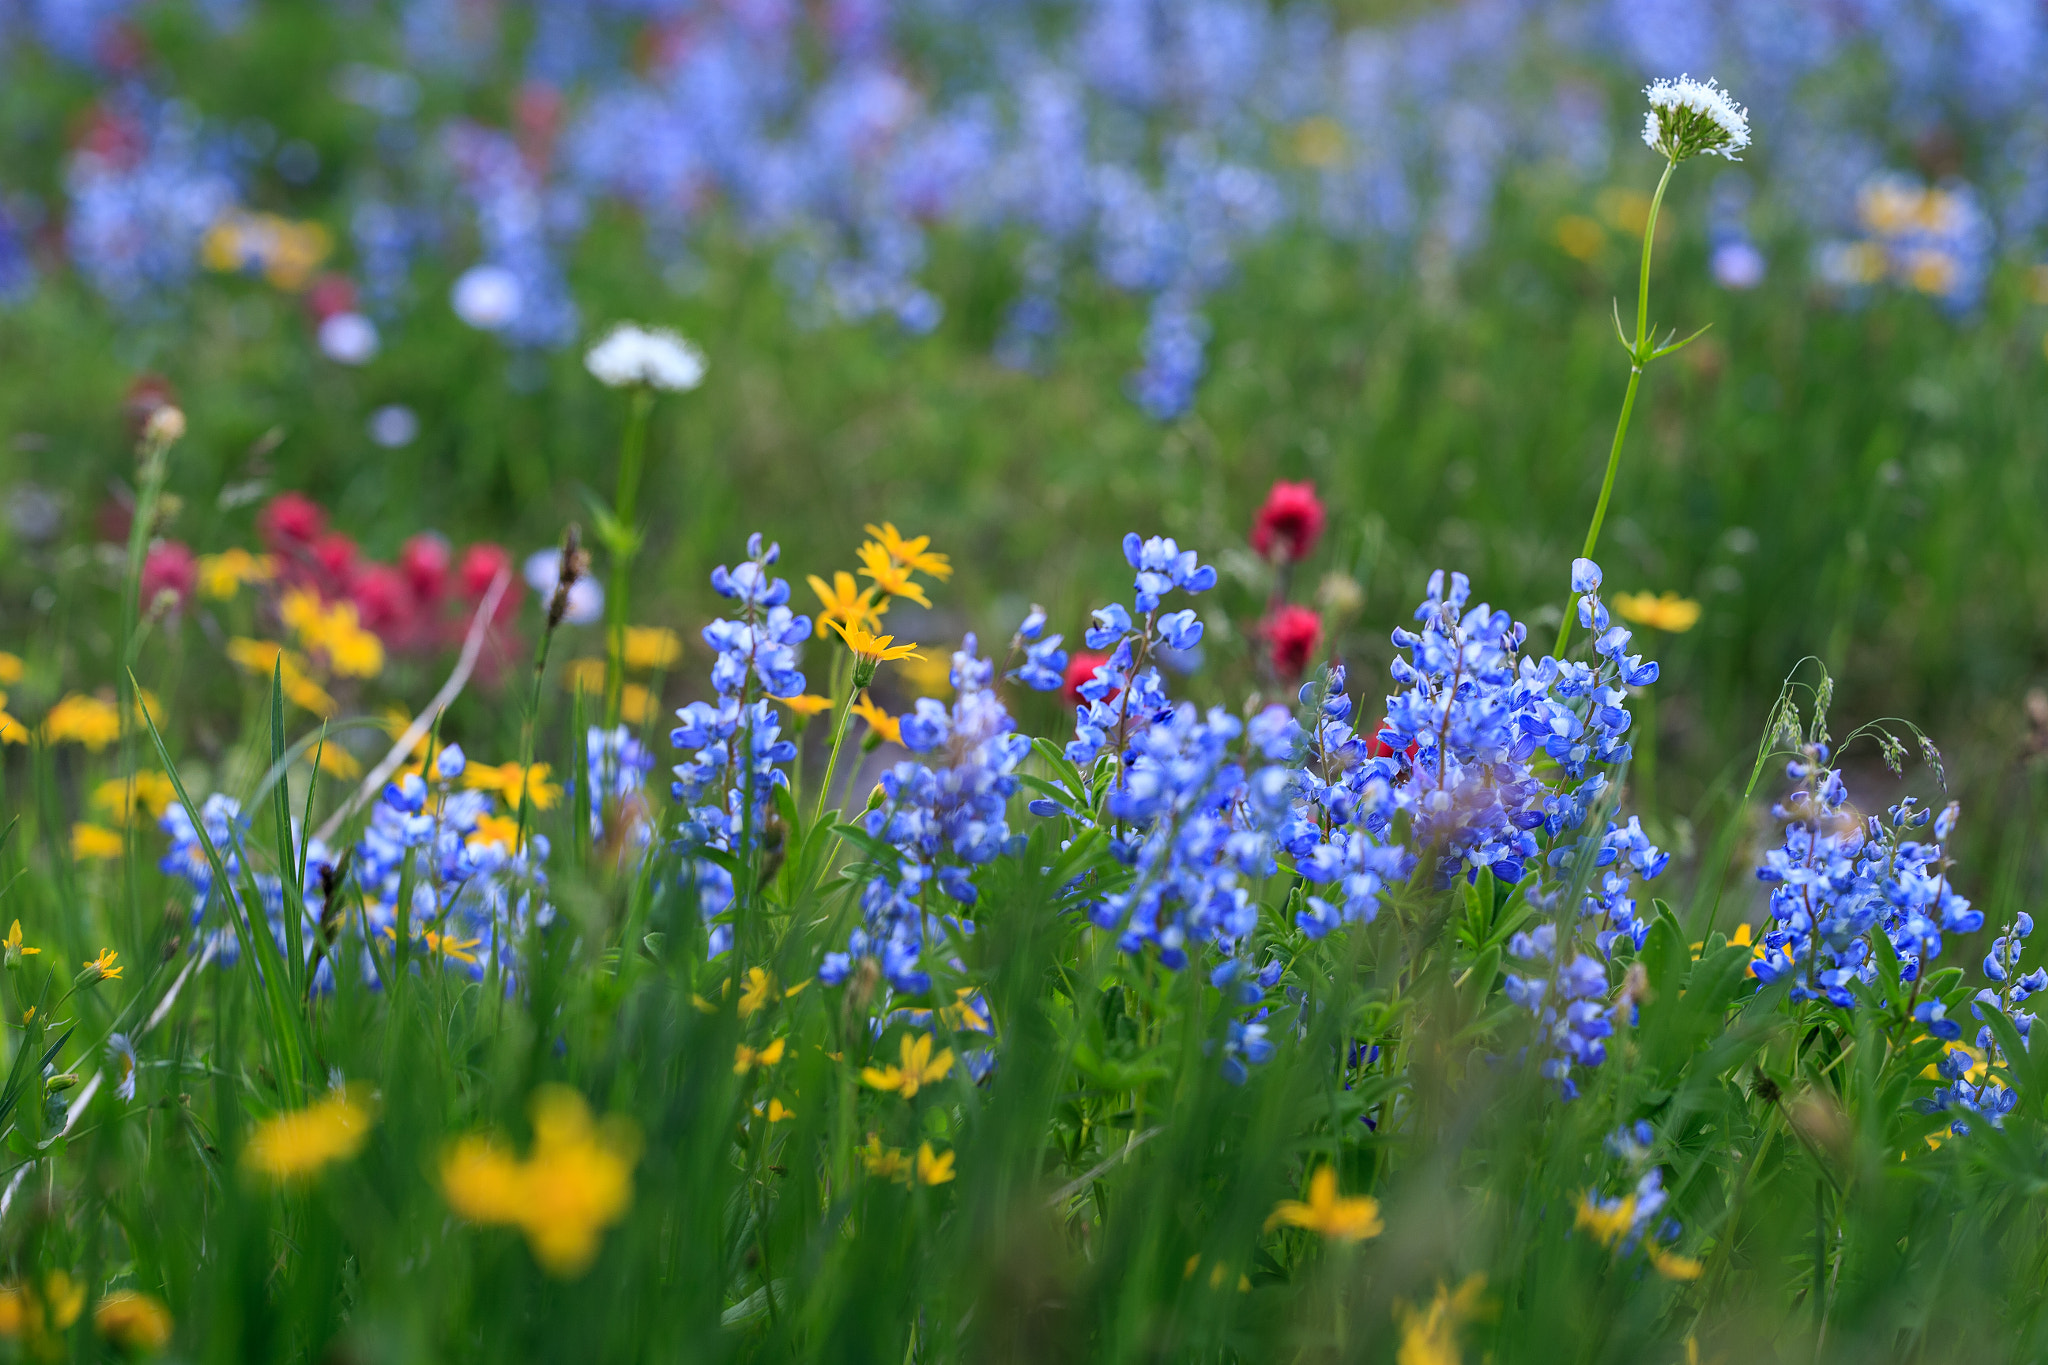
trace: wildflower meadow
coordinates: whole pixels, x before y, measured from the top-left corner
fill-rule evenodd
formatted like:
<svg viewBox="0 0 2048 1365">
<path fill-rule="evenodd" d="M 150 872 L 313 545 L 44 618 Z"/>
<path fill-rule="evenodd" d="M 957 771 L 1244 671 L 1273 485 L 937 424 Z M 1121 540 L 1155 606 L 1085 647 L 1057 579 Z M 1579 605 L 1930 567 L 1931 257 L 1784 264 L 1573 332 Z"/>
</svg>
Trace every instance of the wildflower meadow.
<svg viewBox="0 0 2048 1365">
<path fill-rule="evenodd" d="M 0 0 L 0 1358 L 34 1361 L 748 1361 L 2021 1362 L 2048 1354 L 2048 1058 L 2032 1058 L 2048 705 L 2048 449 L 2048 11 L 2035 0 L 1699 6 L 1566 0 Z"/>
</svg>

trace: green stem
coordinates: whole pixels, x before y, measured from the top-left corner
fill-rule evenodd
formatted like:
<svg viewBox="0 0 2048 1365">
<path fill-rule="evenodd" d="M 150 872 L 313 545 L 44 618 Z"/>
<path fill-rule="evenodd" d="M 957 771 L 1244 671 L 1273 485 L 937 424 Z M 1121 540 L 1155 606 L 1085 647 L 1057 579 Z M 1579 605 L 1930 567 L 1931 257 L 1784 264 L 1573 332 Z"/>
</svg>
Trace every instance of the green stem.
<svg viewBox="0 0 2048 1365">
<path fill-rule="evenodd" d="M 619 724 L 625 667 L 624 650 L 631 565 L 640 547 L 634 525 L 653 393 L 644 386 L 633 390 L 626 428 L 622 440 L 614 509 L 615 525 L 610 528 L 610 578 L 606 600 L 608 648 L 605 697 L 604 725 L 608 730 Z"/>
<path fill-rule="evenodd" d="M 1668 160 L 1653 196 L 1645 223 L 1639 271 L 1639 290 L 1634 341 L 1630 351 L 1631 369 L 1623 404 L 1612 441 L 1602 486 L 1581 553 L 1582 558 L 1592 559 L 1617 476 L 1619 463 L 1644 367 L 1653 359 L 1648 337 L 1648 292 L 1656 226 L 1662 202 L 1677 163 Z M 1561 657 L 1567 646 L 1579 597 L 1575 592 L 1568 597 L 1555 652 Z"/>
<path fill-rule="evenodd" d="M 849 725 L 851 708 L 861 689 L 852 687 L 842 705 L 834 729 L 827 764 L 818 793 L 813 819 L 813 828 L 822 820 L 826 802 L 832 790 L 836 765 Z"/>
</svg>

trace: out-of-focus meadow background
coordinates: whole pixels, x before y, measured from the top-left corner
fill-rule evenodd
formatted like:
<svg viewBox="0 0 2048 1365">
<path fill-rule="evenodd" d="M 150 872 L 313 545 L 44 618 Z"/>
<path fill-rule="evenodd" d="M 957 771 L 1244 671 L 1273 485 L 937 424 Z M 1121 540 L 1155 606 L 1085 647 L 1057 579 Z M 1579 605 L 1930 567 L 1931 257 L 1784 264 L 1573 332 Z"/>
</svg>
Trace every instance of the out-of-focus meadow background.
<svg viewBox="0 0 2048 1365">
<path fill-rule="evenodd" d="M 1221 556 L 1256 603 L 1261 566 L 1231 551 L 1271 479 L 1313 479 L 1334 511 L 1318 574 L 1334 574 L 1334 648 L 1375 668 L 1428 569 L 1463 567 L 1486 595 L 1540 621 L 1586 522 L 1625 369 L 1608 311 L 1628 296 L 1655 161 L 1634 136 L 1645 75 L 1712 71 L 1752 106 L 1756 146 L 1740 165 L 1687 168 L 1660 227 L 1655 318 L 1709 336 L 1651 376 L 1604 549 L 1611 585 L 1697 598 L 1699 625 L 1664 642 L 1660 813 L 1683 818 L 1750 749 L 1782 674 L 1813 653 L 1839 677 L 1845 716 L 1911 716 L 1940 740 L 1964 789 L 1990 797 L 2026 744 L 2048 586 L 2041 554 L 2048 192 L 2047 20 L 2036 3 L 1649 5 L 937 1 L 730 2 L 19 3 L 0 9 L 0 485 L 0 633 L 58 654 L 103 657 L 110 639 L 78 605 L 113 580 L 92 544 L 121 532 L 135 384 L 165 380 L 191 417 L 169 487 L 182 506 L 166 533 L 201 550 L 252 543 L 255 507 L 278 489 L 304 490 L 373 556 L 426 529 L 531 550 L 584 510 L 580 488 L 608 488 L 621 411 L 580 368 L 580 346 L 618 317 L 676 325 L 709 351 L 711 382 L 658 413 L 648 482 L 643 614 L 686 627 L 703 615 L 703 569 L 756 527 L 793 547 L 800 572 L 835 566 L 866 520 L 891 519 L 954 552 L 961 571 L 931 632 L 1002 631 L 1034 596 L 1069 630 L 1117 574 L 1123 529 L 1163 530 Z"/>
</svg>

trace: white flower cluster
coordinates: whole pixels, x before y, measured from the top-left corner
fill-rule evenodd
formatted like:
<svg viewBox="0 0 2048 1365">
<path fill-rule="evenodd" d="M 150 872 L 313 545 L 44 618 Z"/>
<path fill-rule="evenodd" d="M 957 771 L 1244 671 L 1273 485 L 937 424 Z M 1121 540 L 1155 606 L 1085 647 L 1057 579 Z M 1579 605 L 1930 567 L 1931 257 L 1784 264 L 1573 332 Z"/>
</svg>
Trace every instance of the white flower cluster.
<svg viewBox="0 0 2048 1365">
<path fill-rule="evenodd" d="M 1703 152 L 1719 155 L 1731 161 L 1741 159 L 1735 154 L 1748 146 L 1751 138 L 1746 108 L 1737 105 L 1713 79 L 1702 83 L 1682 74 L 1677 80 L 1662 79 L 1644 88 L 1652 110 L 1645 116 L 1643 139 L 1647 146 L 1675 162 Z"/>
<path fill-rule="evenodd" d="M 661 328 L 644 328 L 632 323 L 616 325 L 585 354 L 585 366 L 602 383 L 614 388 L 639 385 L 670 392 L 687 392 L 699 386 L 707 369 L 703 351 L 673 331 Z"/>
</svg>

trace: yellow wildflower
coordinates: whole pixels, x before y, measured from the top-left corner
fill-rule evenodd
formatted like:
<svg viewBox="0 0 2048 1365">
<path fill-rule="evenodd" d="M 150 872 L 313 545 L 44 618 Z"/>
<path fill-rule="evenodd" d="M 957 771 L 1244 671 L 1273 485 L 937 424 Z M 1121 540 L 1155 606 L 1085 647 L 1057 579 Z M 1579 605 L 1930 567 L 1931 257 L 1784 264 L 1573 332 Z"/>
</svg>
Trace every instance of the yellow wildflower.
<svg viewBox="0 0 2048 1365">
<path fill-rule="evenodd" d="M 1370 1197 L 1343 1197 L 1338 1194 L 1336 1173 L 1333 1167 L 1324 1164 L 1311 1178 L 1308 1201 L 1282 1200 L 1277 1203 L 1266 1224 L 1268 1230 L 1281 1225 L 1299 1227 L 1318 1232 L 1327 1238 L 1352 1243 L 1379 1235 L 1384 1229 L 1377 1201 Z"/>
<path fill-rule="evenodd" d="M 308 673 L 307 660 L 273 641 L 236 637 L 229 640 L 225 652 L 231 663 L 266 682 L 275 674 L 279 677 L 284 695 L 297 706 L 315 715 L 330 717 L 339 710 L 338 704 Z"/>
<path fill-rule="evenodd" d="M 91 804 L 105 813 L 116 824 L 127 824 L 134 816 L 136 803 L 140 804 L 152 820 L 157 819 L 176 801 L 176 790 L 167 774 L 154 771 L 139 771 L 130 778 L 109 779 L 98 784 L 92 793 Z"/>
<path fill-rule="evenodd" d="M 921 587 L 913 580 L 911 567 L 895 562 L 881 545 L 868 541 L 856 552 L 862 564 L 860 574 L 873 580 L 873 590 L 886 598 L 901 597 L 927 607 L 932 605 Z"/>
<path fill-rule="evenodd" d="M 659 701 L 649 689 L 639 684 L 627 683 L 622 687 L 620 716 L 623 721 L 631 725 L 641 725 L 652 719 L 661 707 Z"/>
<path fill-rule="evenodd" d="M 487 814 L 479 817 L 475 830 L 467 837 L 466 844 L 473 849 L 493 844 L 499 845 L 508 855 L 515 851 L 518 843 L 518 821 L 512 816 Z"/>
<path fill-rule="evenodd" d="M 750 1017 L 773 999 L 775 994 L 773 975 L 757 966 L 748 969 L 746 979 L 737 1008 L 739 1017 L 745 1019 Z"/>
<path fill-rule="evenodd" d="M 86 961 L 82 966 L 81 984 L 89 984 L 104 980 L 120 980 L 125 969 L 117 964 L 118 952 L 103 948 L 94 959 Z"/>
<path fill-rule="evenodd" d="M 682 641 L 675 631 L 660 627 L 628 627 L 625 632 L 624 661 L 628 668 L 638 670 L 656 670 L 669 668 L 681 657 Z"/>
<path fill-rule="evenodd" d="M 80 822 L 73 824 L 71 832 L 71 852 L 75 862 L 112 860 L 121 857 L 125 847 L 122 835 L 117 831 L 95 824 Z"/>
<path fill-rule="evenodd" d="M 900 1039 L 900 1065 L 863 1068 L 862 1081 L 875 1089 L 902 1094 L 905 1099 L 913 1098 L 921 1088 L 940 1081 L 950 1072 L 954 1059 L 952 1051 L 946 1048 L 933 1055 L 934 1037 L 930 1034 L 919 1035 L 914 1039 L 907 1033 Z"/>
<path fill-rule="evenodd" d="M 916 695 L 942 698 L 951 692 L 951 659 L 949 653 L 936 653 L 932 656 L 907 660 L 901 672 L 904 679 Z"/>
<path fill-rule="evenodd" d="M 869 1174 L 892 1180 L 909 1178 L 911 1163 L 900 1150 L 882 1147 L 878 1134 L 871 1132 L 866 1145 L 858 1150 Z"/>
<path fill-rule="evenodd" d="M 837 570 L 830 585 L 816 575 L 808 575 L 808 582 L 822 605 L 816 618 L 815 633 L 820 638 L 825 637 L 828 626 L 835 622 L 871 629 L 879 625 L 880 618 L 886 611 L 886 601 L 878 606 L 874 599 L 875 588 L 859 589 L 852 574 Z"/>
<path fill-rule="evenodd" d="M 26 745 L 29 738 L 29 731 L 19 720 L 6 711 L 7 696 L 6 692 L 0 692 L 0 742 Z"/>
<path fill-rule="evenodd" d="M 119 713 L 114 705 L 100 698 L 73 692 L 60 700 L 43 719 L 42 730 L 45 741 L 51 743 L 70 741 L 80 743 L 93 752 L 100 752 L 120 736 Z"/>
<path fill-rule="evenodd" d="M 834 621 L 831 626 L 844 640 L 852 651 L 863 660 L 879 663 L 909 658 L 923 658 L 914 652 L 917 648 L 915 642 L 896 646 L 893 635 L 876 635 L 857 626 L 850 629 Z"/>
<path fill-rule="evenodd" d="M 1663 1277 L 1676 1281 L 1689 1281 L 1699 1278 L 1704 1268 L 1699 1260 L 1651 1245 L 1646 1249 L 1653 1268 Z"/>
<path fill-rule="evenodd" d="M 118 1349 L 126 1353 L 143 1354 L 159 1351 L 168 1344 L 172 1335 L 173 1321 L 165 1305 L 150 1294 L 124 1289 L 105 1295 L 93 1309 L 93 1324 L 99 1334 Z"/>
<path fill-rule="evenodd" d="M 329 1164 L 353 1158 L 365 1144 L 374 1118 L 366 1106 L 343 1091 L 335 1092 L 305 1108 L 272 1116 L 256 1126 L 242 1155 L 248 1168 L 277 1181 L 288 1181 L 311 1176 Z"/>
<path fill-rule="evenodd" d="M 830 711 L 835 704 L 828 698 L 807 694 L 803 694 L 794 697 L 776 698 L 778 702 L 800 716 L 807 717 Z"/>
<path fill-rule="evenodd" d="M 523 797 L 534 809 L 544 811 L 552 808 L 561 797 L 561 787 L 547 781 L 552 766 L 546 763 L 536 763 L 524 769 L 515 761 L 495 766 L 472 763 L 465 768 L 462 781 L 466 787 L 497 792 L 510 809 L 518 810 Z"/>
<path fill-rule="evenodd" d="M 1343 160 L 1346 148 L 1346 138 L 1342 125 L 1328 115 L 1315 115 L 1303 120 L 1291 130 L 1288 149 L 1296 160 L 1302 164 L 1320 169 L 1327 169 L 1335 166 Z"/>
<path fill-rule="evenodd" d="M 363 770 L 360 761 L 347 751 L 333 744 L 325 744 L 317 747 L 319 771 L 342 781 L 353 780 L 361 776 Z"/>
<path fill-rule="evenodd" d="M 1419 1311 L 1404 1302 L 1396 1302 L 1395 1312 L 1402 1334 L 1396 1357 L 1396 1365 L 1459 1365 L 1458 1328 L 1481 1312 L 1485 1276 L 1477 1274 L 1468 1277 L 1454 1292 L 1439 1282 L 1434 1298 L 1426 1308 Z"/>
<path fill-rule="evenodd" d="M 879 739 L 892 743 L 901 743 L 900 720 L 891 716 L 872 702 L 867 693 L 863 691 L 850 709 L 852 714 L 861 718 Z"/>
<path fill-rule="evenodd" d="M 765 1116 L 771 1124 L 795 1118 L 795 1111 L 784 1105 L 779 1099 L 771 1098 L 765 1111 Z"/>
<path fill-rule="evenodd" d="M 10 652 L 0 651 L 0 686 L 12 686 L 19 683 L 25 675 L 25 663 L 19 656 Z"/>
<path fill-rule="evenodd" d="M 631 1172 L 638 1155 L 638 1138 L 623 1121 L 594 1124 L 583 1096 L 562 1086 L 543 1086 L 531 1101 L 535 1144 L 527 1161 L 519 1161 L 484 1137 L 472 1136 L 460 1140 L 442 1160 L 441 1175 L 444 1195 L 455 1213 L 473 1223 L 519 1226 L 536 1259 L 549 1273 L 566 1278 L 581 1276 L 594 1261 L 603 1231 L 625 1215 L 632 1198 Z"/>
<path fill-rule="evenodd" d="M 316 593 L 299 588 L 285 593 L 279 607 L 280 619 L 295 633 L 308 651 L 323 656 L 334 673 L 348 677 L 370 678 L 380 673 L 386 660 L 382 640 L 361 626 L 357 606 L 351 602 L 324 603 Z"/>
<path fill-rule="evenodd" d="M 868 523 L 864 528 L 893 562 L 943 581 L 949 579 L 952 571 L 948 556 L 929 552 L 930 537 L 903 538 L 892 524 L 886 522 L 879 527 Z"/>
<path fill-rule="evenodd" d="M 1597 221 L 1584 215 L 1572 214 L 1560 218 L 1554 227 L 1554 237 L 1559 247 L 1569 255 L 1580 261 L 1590 263 L 1598 256 L 1606 240 L 1606 232 Z"/>
<path fill-rule="evenodd" d="M 919 1183 L 932 1186 L 951 1182 L 955 1177 L 954 1165 L 955 1153 L 950 1150 L 941 1155 L 935 1154 L 930 1142 L 921 1143 L 916 1154 L 916 1176 Z"/>
<path fill-rule="evenodd" d="M 564 690 L 572 693 L 580 691 L 589 696 L 599 696 L 603 694 L 608 666 L 604 659 L 586 657 L 572 660 L 565 664 L 562 675 L 562 685 Z"/>
<path fill-rule="evenodd" d="M 1613 1248 L 1629 1233 L 1633 1225 L 1637 1198 L 1633 1194 L 1626 1196 L 1610 1207 L 1601 1205 L 1589 1190 L 1582 1196 L 1575 1218 L 1575 1227 L 1588 1231 L 1593 1238 L 1604 1247 Z"/>
<path fill-rule="evenodd" d="M 1699 620 L 1702 609 L 1699 601 L 1681 597 L 1676 592 L 1666 591 L 1658 597 L 1647 592 L 1635 594 L 1617 594 L 1613 599 L 1614 608 L 1623 619 L 1635 624 L 1670 633 L 1682 633 L 1690 630 Z"/>
<path fill-rule="evenodd" d="M 10 931 L 0 943 L 0 950 L 4 950 L 4 957 L 8 964 L 12 965 L 22 957 L 39 954 L 41 949 L 25 946 L 19 919 L 13 921 Z"/>
<path fill-rule="evenodd" d="M 236 546 L 216 555 L 203 555 L 198 558 L 197 565 L 200 590 L 203 595 L 213 600 L 229 600 L 236 596 L 242 586 L 252 583 L 267 582 L 275 577 L 276 561 L 269 555 L 255 555 Z"/>
<path fill-rule="evenodd" d="M 777 1039 L 759 1050 L 744 1044 L 737 1045 L 735 1054 L 734 1075 L 743 1075 L 756 1066 L 772 1067 L 778 1064 L 785 1054 L 787 1040 Z"/>
</svg>

